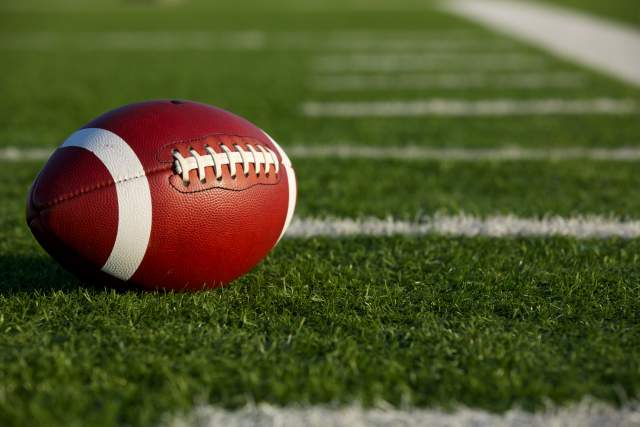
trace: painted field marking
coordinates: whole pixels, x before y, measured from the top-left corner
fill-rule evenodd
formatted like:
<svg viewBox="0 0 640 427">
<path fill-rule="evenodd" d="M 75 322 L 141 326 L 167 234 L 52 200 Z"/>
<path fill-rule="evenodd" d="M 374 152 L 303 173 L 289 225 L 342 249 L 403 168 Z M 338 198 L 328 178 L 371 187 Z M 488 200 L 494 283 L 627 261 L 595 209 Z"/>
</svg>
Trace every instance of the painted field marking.
<svg viewBox="0 0 640 427">
<path fill-rule="evenodd" d="M 126 31 L 68 32 L 46 31 L 22 32 L 5 32 L 0 40 L 0 50 L 12 50 L 16 51 L 69 49 L 74 50 L 119 50 L 126 51 L 149 50 L 155 51 L 196 50 L 251 50 L 272 49 L 335 50 L 342 51 L 359 47 L 378 50 L 391 49 L 419 50 L 482 49 L 497 52 L 517 46 L 516 42 L 482 33 L 456 30 L 441 30 L 413 32 L 338 31 L 320 32 L 270 32 L 250 30 L 246 31 Z"/>
<path fill-rule="evenodd" d="M 465 29 L 449 29 L 445 30 L 397 31 L 376 31 L 368 30 L 346 31 L 311 32 L 275 32 L 267 33 L 270 47 L 282 47 L 293 48 L 343 51 L 356 50 L 384 51 L 411 50 L 434 50 L 438 51 L 447 50 L 481 50 L 500 51 L 518 46 L 517 42 L 506 38 L 478 31 L 472 31 Z"/>
<path fill-rule="evenodd" d="M 455 148 L 414 146 L 373 146 L 338 144 L 334 145 L 292 145 L 288 147 L 287 152 L 293 158 L 329 158 L 387 160 L 404 160 L 408 161 L 419 160 L 460 161 L 470 162 L 489 161 L 517 161 L 540 160 L 581 160 L 614 161 L 626 162 L 631 161 L 640 161 L 640 147 L 600 148 L 569 147 L 563 148 L 527 148 L 515 146 L 509 146 L 494 148 Z"/>
<path fill-rule="evenodd" d="M 58 4 L 52 4 L 47 2 L 39 3 L 39 2 L 16 0 L 12 1 L 10 0 L 3 2 L 0 6 L 0 12 L 19 13 L 35 13 L 40 14 L 49 13 L 53 13 L 57 14 L 61 12 L 72 13 L 92 14 L 96 15 L 115 10 L 118 10 L 117 5 L 112 4 L 115 8 L 107 6 L 108 2 L 102 4 L 98 3 L 72 2 L 61 2 Z M 147 12 L 149 6 L 158 7 L 172 7 L 177 6 L 186 2 L 185 0 L 147 0 L 145 5 Z"/>
<path fill-rule="evenodd" d="M 432 36 L 433 38 L 392 39 L 377 37 L 365 39 L 342 39 L 328 40 L 323 43 L 316 43 L 315 46 L 321 49 L 339 51 L 423 51 L 448 51 L 452 52 L 457 51 L 489 52 L 493 53 L 500 52 L 512 53 L 512 51 L 518 44 L 512 41 L 501 39 L 445 39 Z M 309 43 L 305 47 L 314 46 Z"/>
<path fill-rule="evenodd" d="M 442 3 L 447 10 L 486 25 L 491 28 L 519 38 L 548 50 L 562 57 L 596 69 L 634 85 L 640 85 L 640 31 L 629 26 L 571 10 L 536 2 L 497 0 L 450 0 Z"/>
<path fill-rule="evenodd" d="M 602 426 L 631 426 L 640 424 L 640 413 L 638 404 L 628 404 L 620 408 L 615 408 L 607 404 L 583 402 L 566 407 L 550 407 L 543 411 L 532 413 L 517 409 L 511 409 L 502 414 L 458 407 L 454 412 L 417 408 L 401 410 L 389 407 L 365 409 L 356 405 L 341 407 L 317 406 L 306 406 L 280 407 L 267 404 L 250 405 L 234 410 L 210 406 L 199 406 L 186 415 L 172 417 L 163 427 L 208 427 L 223 426 L 227 427 L 266 426 L 291 427 L 337 427 L 394 426 L 413 427 L 426 426 L 449 427 L 517 427 L 521 426 L 534 427 L 560 426 L 569 427 Z"/>
<path fill-rule="evenodd" d="M 350 90 L 439 89 L 500 88 L 534 89 L 547 88 L 571 88 L 584 87 L 588 81 L 588 76 L 582 73 L 559 72 L 498 74 L 494 73 L 466 73 L 399 74 L 389 74 L 375 75 L 367 74 L 321 75 L 312 82 L 312 87 L 319 90 L 331 92 Z"/>
<path fill-rule="evenodd" d="M 528 148 L 517 146 L 507 146 L 492 148 L 464 148 L 434 147 L 410 145 L 404 146 L 378 146 L 351 144 L 306 144 L 289 145 L 285 152 L 292 158 L 329 158 L 387 160 L 404 160 L 408 161 L 419 160 L 454 161 L 476 162 L 481 161 L 517 161 L 540 160 L 576 160 L 617 161 L 621 162 L 640 161 L 640 146 L 636 147 L 631 146 L 614 148 L 557 147 L 549 148 Z M 35 161 L 40 162 L 48 159 L 53 150 L 48 148 L 28 148 L 6 147 L 0 149 L 0 162 L 24 162 Z"/>
<path fill-rule="evenodd" d="M 47 160 L 53 152 L 55 148 L 30 148 L 8 147 L 2 147 L 0 150 L 0 161 L 9 162 L 39 161 Z"/>
<path fill-rule="evenodd" d="M 435 235 L 464 236 L 468 237 L 481 236 L 496 238 L 562 236 L 581 239 L 634 238 L 640 237 L 640 220 L 618 220 L 600 216 L 585 216 L 571 217 L 549 216 L 541 218 L 522 218 L 511 215 L 496 215 L 483 218 L 459 213 L 458 215 L 437 215 L 425 217 L 417 221 L 407 221 L 390 218 L 385 219 L 375 218 L 294 218 L 289 227 L 285 236 L 291 238 L 300 238 L 321 237 L 336 238 L 358 236 L 414 236 Z"/>
<path fill-rule="evenodd" d="M 410 71 L 434 69 L 443 69 L 458 68 L 480 70 L 524 69 L 529 70 L 533 68 L 543 68 L 548 62 L 544 57 L 536 54 L 505 53 L 433 53 L 365 53 L 319 55 L 313 61 L 313 67 L 316 72 L 393 71 Z"/>
<path fill-rule="evenodd" d="M 619 115 L 638 114 L 640 110 L 637 102 L 629 99 L 594 98 L 596 99 L 537 99 L 529 100 L 507 99 L 472 100 L 440 99 L 432 99 L 376 101 L 345 102 L 337 101 L 332 102 L 316 101 L 310 101 L 302 103 L 302 112 L 305 116 L 314 117 L 354 118 L 367 117 L 409 117 L 432 116 L 497 116 L 603 114 Z"/>
<path fill-rule="evenodd" d="M 115 32 L 80 32 L 76 33 L 54 32 L 41 32 L 7 33 L 0 39 L 0 50 L 54 50 L 58 49 L 136 51 L 142 50 L 153 51 L 172 51 L 184 49 L 195 50 L 254 50 L 263 49 L 266 44 L 265 32 L 256 31 L 212 32 L 131 31 L 117 31 Z"/>
</svg>

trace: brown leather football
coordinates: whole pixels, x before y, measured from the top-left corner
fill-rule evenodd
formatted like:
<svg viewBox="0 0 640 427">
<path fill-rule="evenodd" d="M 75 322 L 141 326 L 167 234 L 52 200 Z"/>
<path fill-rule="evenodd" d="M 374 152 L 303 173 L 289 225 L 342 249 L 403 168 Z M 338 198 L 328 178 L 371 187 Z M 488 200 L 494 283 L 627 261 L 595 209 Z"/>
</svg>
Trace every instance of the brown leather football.
<svg viewBox="0 0 640 427">
<path fill-rule="evenodd" d="M 296 200 L 296 180 L 291 164 L 285 153 L 269 135 L 246 120 L 221 109 L 195 102 L 160 100 L 128 105 L 102 115 L 74 133 L 55 151 L 34 181 L 28 198 L 27 221 L 35 237 L 50 255 L 69 270 L 92 281 L 130 285 L 151 289 L 196 290 L 224 285 L 250 270 L 273 248 L 284 233 L 292 217 Z"/>
</svg>

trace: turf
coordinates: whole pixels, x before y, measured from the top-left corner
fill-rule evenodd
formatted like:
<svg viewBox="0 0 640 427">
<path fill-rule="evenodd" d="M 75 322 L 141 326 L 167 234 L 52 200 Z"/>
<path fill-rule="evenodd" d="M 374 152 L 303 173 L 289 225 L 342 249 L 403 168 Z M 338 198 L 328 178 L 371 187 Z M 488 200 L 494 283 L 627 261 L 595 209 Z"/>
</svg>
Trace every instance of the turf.
<svg viewBox="0 0 640 427">
<path fill-rule="evenodd" d="M 637 196 L 640 180 L 636 162 L 576 161 L 455 162 L 433 161 L 389 161 L 317 159 L 295 159 L 299 192 L 296 209 L 297 215 L 304 217 L 364 217 L 369 216 L 411 219 L 436 213 L 454 214 L 461 213 L 485 216 L 496 214 L 512 214 L 525 217 L 540 217 L 546 215 L 577 216 L 582 215 L 600 215 L 621 218 L 640 218 L 640 200 Z M 36 163 L 5 164 L 7 188 L 0 190 L 7 199 L 14 198 L 21 202 L 20 196 L 25 194 L 40 164 Z M 22 202 L 10 207 L 12 219 L 23 214 Z"/>
<path fill-rule="evenodd" d="M 484 118 L 318 119 L 301 117 L 301 103 L 310 100 L 372 100 L 438 98 L 471 99 L 513 98 L 563 98 L 572 99 L 607 97 L 640 100 L 640 91 L 518 43 L 505 47 L 506 54 L 524 54 L 543 61 L 542 72 L 575 72 L 587 78 L 587 85 L 578 88 L 506 89 L 484 88 L 454 91 L 441 89 L 325 93 L 314 89 L 310 83 L 314 78 L 313 64 L 318 54 L 333 53 L 323 45 L 323 31 L 354 32 L 375 29 L 382 33 L 373 37 L 384 41 L 392 31 L 381 21 L 389 13 L 349 14 L 360 26 L 347 26 L 333 14 L 325 16 L 299 12 L 277 19 L 247 13 L 238 23 L 232 15 L 215 26 L 197 21 L 207 15 L 171 8 L 142 8 L 127 12 L 83 13 L 8 13 L 5 18 L 8 36 L 0 46 L 4 59 L 11 65 L 3 70 L 0 87 L 6 101 L 0 105 L 0 145 L 57 145 L 74 129 L 103 112 L 126 103 L 155 98 L 186 98 L 214 104 L 250 118 L 285 143 L 327 144 L 348 141 L 365 144 L 419 144 L 461 146 L 490 146 L 516 144 L 525 146 L 590 145 L 615 146 L 637 144 L 639 114 L 628 116 L 609 116 Z M 263 31 L 266 39 L 266 49 L 184 49 L 180 47 L 151 49 L 110 49 L 95 48 L 124 30 L 145 35 L 145 31 L 180 32 L 209 32 L 213 41 L 221 31 Z M 400 12 L 392 19 L 401 40 L 445 41 L 449 39 L 491 44 L 505 39 L 451 17 L 432 11 L 418 13 Z M 311 48 L 287 49 L 276 42 L 292 32 L 288 39 L 308 38 Z M 37 40 L 47 36 L 53 30 L 58 42 L 49 48 L 38 48 Z M 34 48 L 26 48 L 18 42 L 31 37 L 36 39 Z M 441 66 L 439 73 L 470 71 Z M 536 72 L 528 67 L 507 72 Z M 153 43 L 153 33 L 146 36 L 147 43 Z M 307 23 L 303 30 L 296 25 L 299 21 Z M 283 28 L 279 19 L 291 24 Z M 134 27 L 127 19 L 140 23 Z M 44 79 L 48 89 L 41 90 Z M 37 31 L 36 37 L 27 31 Z"/>
<path fill-rule="evenodd" d="M 285 405 L 316 403 L 373 405 L 385 401 L 399 407 L 455 407 L 460 404 L 501 412 L 518 405 L 532 411 L 550 403 L 565 404 L 589 396 L 617 404 L 638 398 L 640 385 L 640 240 L 578 240 L 558 238 L 502 239 L 432 237 L 283 240 L 265 262 L 227 289 L 194 294 L 115 292 L 81 283 L 54 264 L 35 243 L 23 221 L 25 193 L 40 166 L 37 162 L 1 163 L 0 182 L 0 426 L 151 426 L 175 411 L 187 411 L 199 402 L 231 407 L 254 401 Z M 0 5 L 0 49 L 5 65 L 0 71 L 0 146 L 54 147 L 75 129 L 102 112 L 125 103 L 152 98 L 190 98 L 228 108 L 259 124 L 284 145 L 313 144 L 419 145 L 445 147 L 601 147 L 637 146 L 640 142 L 639 115 L 474 118 L 324 119 L 303 117 L 300 106 L 304 101 L 413 99 L 434 97 L 450 99 L 617 98 L 640 100 L 639 90 L 430 8 L 430 2 L 281 2 L 278 7 L 254 2 L 149 2 L 8 1 Z M 410 218 L 435 212 L 532 216 L 597 214 L 636 219 L 640 216 L 637 162 L 556 161 L 478 162 L 391 161 L 292 158 L 299 181 L 298 216 L 385 217 Z M 486 44 L 486 51 L 530 55 L 543 61 L 537 72 L 570 72 L 582 75 L 588 84 L 579 88 L 353 91 L 332 93 L 313 89 L 316 56 L 349 51 L 329 46 L 328 41 L 352 40 L 375 40 L 458 41 Z M 235 32 L 254 32 L 264 37 L 264 44 L 254 48 L 210 47 L 109 47 L 104 41 L 131 31 L 153 43 L 156 31 L 188 39 L 196 32 L 223 37 Z M 57 39 L 52 45 L 37 45 L 41 35 Z M 468 71 L 442 66 L 441 73 Z M 632 16 L 635 9 L 628 3 L 624 13 Z"/>
<path fill-rule="evenodd" d="M 432 238 L 422 239 L 287 240 L 256 270 L 226 290 L 184 295 L 119 293 L 83 287 L 38 253 L 26 250 L 0 259 L 4 271 L 0 344 L 0 422 L 4 425 L 151 425 L 165 410 L 187 409 L 198 400 L 233 407 L 252 401 L 312 403 L 334 403 L 360 401 L 367 405 L 383 400 L 396 405 L 436 405 L 450 408 L 457 403 L 499 411 L 518 405 L 529 409 L 540 408 L 548 398 L 561 404 L 588 395 L 616 403 L 636 394 L 640 383 L 639 274 L 638 241 L 577 242 L 559 239 L 502 240 Z"/>
</svg>

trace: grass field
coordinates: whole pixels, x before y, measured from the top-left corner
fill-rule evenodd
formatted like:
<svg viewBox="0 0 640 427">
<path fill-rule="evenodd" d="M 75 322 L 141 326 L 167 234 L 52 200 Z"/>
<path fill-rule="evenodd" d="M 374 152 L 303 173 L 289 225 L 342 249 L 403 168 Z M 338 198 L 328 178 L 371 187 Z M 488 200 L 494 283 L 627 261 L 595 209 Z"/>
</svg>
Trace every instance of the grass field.
<svg viewBox="0 0 640 427">
<path fill-rule="evenodd" d="M 261 265 L 228 288 L 194 294 L 119 292 L 91 287 L 63 271 L 41 250 L 24 224 L 25 193 L 43 161 L 1 161 L 0 202 L 0 426 L 154 426 L 201 403 L 231 409 L 258 401 L 280 406 L 328 404 L 455 409 L 461 405 L 500 413 L 515 407 L 533 411 L 552 405 L 566 405 L 591 397 L 617 407 L 637 400 L 640 390 L 640 242 L 636 239 L 579 239 L 555 236 L 506 238 L 423 236 L 285 238 Z M 640 90 L 440 11 L 428 2 L 280 2 L 279 6 L 225 1 L 214 8 L 208 2 L 98 1 L 91 5 L 69 0 L 56 2 L 6 1 L 0 4 L 0 49 L 5 65 L 0 71 L 0 147 L 53 148 L 89 119 L 124 103 L 157 98 L 184 98 L 210 103 L 243 115 L 273 135 L 284 146 L 336 147 L 344 144 L 373 147 L 490 148 L 640 148 L 640 115 L 636 109 L 626 113 L 335 118 L 307 116 L 302 105 L 308 102 L 447 100 L 619 100 L 640 104 Z M 300 193 L 296 213 L 300 218 L 366 218 L 417 219 L 435 214 L 512 215 L 527 218 L 601 216 L 624 220 L 640 220 L 638 161 L 571 159 L 471 160 L 294 158 Z M 592 2 L 591 11 L 637 23 L 635 2 Z M 327 91 L 318 81 L 348 77 L 361 87 Z M 483 77 L 476 85 L 441 84 L 453 75 L 461 80 Z M 571 84 L 556 84 L 550 75 L 569 74 Z M 358 67 L 333 71 L 328 68 L 354 62 Z M 367 88 L 367 76 L 378 76 L 378 86 Z M 385 61 L 395 68 L 389 72 L 374 69 Z M 406 87 L 397 87 L 398 75 L 405 75 Z M 417 78 L 427 82 L 411 88 Z"/>
</svg>

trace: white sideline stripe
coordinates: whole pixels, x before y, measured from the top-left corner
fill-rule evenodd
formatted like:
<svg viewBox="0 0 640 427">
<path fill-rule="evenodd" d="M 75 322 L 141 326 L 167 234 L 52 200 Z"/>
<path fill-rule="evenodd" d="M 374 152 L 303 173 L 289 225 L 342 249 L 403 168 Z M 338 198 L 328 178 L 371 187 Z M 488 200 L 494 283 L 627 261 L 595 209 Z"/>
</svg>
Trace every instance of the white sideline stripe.
<svg viewBox="0 0 640 427">
<path fill-rule="evenodd" d="M 352 158 L 390 160 L 430 160 L 453 161 L 467 161 L 471 162 L 482 161 L 549 160 L 576 160 L 629 161 L 640 161 L 640 147 L 598 148 L 573 147 L 559 148 L 527 148 L 516 146 L 508 146 L 492 148 L 463 148 L 431 147 L 411 145 L 403 146 L 378 146 L 351 144 L 327 144 L 323 145 L 292 145 L 288 147 L 287 151 L 292 158 Z M 44 148 L 23 149 L 14 147 L 0 148 L 0 161 L 13 162 L 41 161 L 49 158 L 53 150 Z"/>
<path fill-rule="evenodd" d="M 520 38 L 537 45 L 563 57 L 594 68 L 634 85 L 640 85 L 640 31 L 628 26 L 568 9 L 531 2 L 496 0 L 451 0 L 444 3 L 444 7 L 450 11 L 479 22 L 492 28 Z"/>
<path fill-rule="evenodd" d="M 293 158 L 328 158 L 392 160 L 420 160 L 465 161 L 471 162 L 484 161 L 549 160 L 572 160 L 631 161 L 640 161 L 640 147 L 598 148 L 569 147 L 565 148 L 526 148 L 515 146 L 509 146 L 494 148 L 464 148 L 428 147 L 411 145 L 405 146 L 376 146 L 338 144 L 334 145 L 291 145 L 287 151 Z"/>
<path fill-rule="evenodd" d="M 335 117 L 346 118 L 369 117 L 401 117 L 424 116 L 501 116 L 524 115 L 548 115 L 552 114 L 563 115 L 588 114 L 636 114 L 640 111 L 636 101 L 629 99 L 596 98 L 597 99 L 539 99 L 529 100 L 507 99 L 472 100 L 438 99 L 424 99 L 404 101 L 399 100 L 395 101 L 326 102 L 310 101 L 303 103 L 302 108 L 303 114 L 310 117 Z"/>
<path fill-rule="evenodd" d="M 542 218 L 521 218 L 510 215 L 499 215 L 483 218 L 462 214 L 456 215 L 436 215 L 422 218 L 418 221 L 408 221 L 392 219 L 366 218 L 359 219 L 347 218 L 294 218 L 286 234 L 287 238 L 300 238 L 321 237 L 336 238 L 356 236 L 366 236 L 377 237 L 402 235 L 407 236 L 440 235 L 473 237 L 478 236 L 498 238 L 563 236 L 581 239 L 594 238 L 602 239 L 618 237 L 628 239 L 640 237 L 640 220 L 623 221 L 600 216 L 586 216 L 566 218 L 557 216 L 550 216 Z"/>
<path fill-rule="evenodd" d="M 118 227 L 115 241 L 109 257 L 101 270 L 121 280 L 127 280 L 135 273 L 143 259 L 147 249 L 151 231 L 152 219 L 152 210 L 150 188 L 143 166 L 135 153 L 131 148 L 121 137 L 107 130 L 96 128 L 86 128 L 73 133 L 62 145 L 60 149 L 67 147 L 77 147 L 85 149 L 94 154 L 106 167 L 115 183 L 118 205 Z"/>
<path fill-rule="evenodd" d="M 401 89 L 453 89 L 486 88 L 490 87 L 501 88 L 535 89 L 546 88 L 571 88 L 584 87 L 588 81 L 588 77 L 581 73 L 548 73 L 539 73 L 483 74 L 476 73 L 424 74 L 377 75 L 363 74 L 329 75 L 320 76 L 311 83 L 315 89 L 331 92 L 350 90 L 378 90 Z"/>
<path fill-rule="evenodd" d="M 434 409 L 414 409 L 402 410 L 389 407 L 365 409 L 356 405 L 341 407 L 316 406 L 304 407 L 279 407 L 266 404 L 251 405 L 235 410 L 209 406 L 199 406 L 185 416 L 175 416 L 161 427 L 258 427 L 376 427 L 391 426 L 414 427 L 549 427 L 594 427 L 609 426 L 630 427 L 640 425 L 640 409 L 636 403 L 628 404 L 618 409 L 602 403 L 593 403 L 584 402 L 566 407 L 552 407 L 538 413 L 531 413 L 513 408 L 502 415 L 475 409 L 459 408 L 454 412 L 447 412 Z"/>
<path fill-rule="evenodd" d="M 314 69 L 319 72 L 368 71 L 403 71 L 433 69 L 443 69 L 460 68 L 478 70 L 527 69 L 544 67 L 548 62 L 543 56 L 535 54 L 507 53 L 432 53 L 370 53 L 318 55 L 313 62 Z"/>
</svg>

